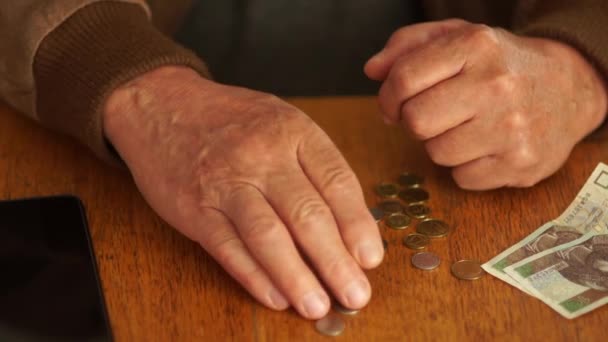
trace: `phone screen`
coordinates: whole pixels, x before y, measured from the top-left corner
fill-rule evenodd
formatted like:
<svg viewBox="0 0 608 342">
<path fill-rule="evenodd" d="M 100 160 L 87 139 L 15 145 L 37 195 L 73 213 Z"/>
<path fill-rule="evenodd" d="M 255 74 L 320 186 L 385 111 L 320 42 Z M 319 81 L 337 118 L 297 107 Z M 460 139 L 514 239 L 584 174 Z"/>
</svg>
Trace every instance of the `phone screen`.
<svg viewBox="0 0 608 342">
<path fill-rule="evenodd" d="M 70 196 L 53 197 L 6 201 L 0 201 L 0 341 L 112 341 L 90 240 L 84 211 L 80 199 Z"/>
</svg>

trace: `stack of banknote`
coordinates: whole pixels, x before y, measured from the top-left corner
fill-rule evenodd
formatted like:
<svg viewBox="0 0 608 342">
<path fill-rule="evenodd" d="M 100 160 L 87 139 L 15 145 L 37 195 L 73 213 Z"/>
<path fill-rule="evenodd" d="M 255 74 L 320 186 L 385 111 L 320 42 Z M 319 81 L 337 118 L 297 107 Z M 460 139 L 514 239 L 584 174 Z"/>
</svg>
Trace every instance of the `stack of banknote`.
<svg viewBox="0 0 608 342">
<path fill-rule="evenodd" d="M 574 318 L 597 308 L 608 302 L 608 166 L 600 162 L 574 200 L 559 217 L 543 225 L 530 235 L 483 265 L 487 272 L 500 279 L 543 301 L 565 317 Z"/>
</svg>

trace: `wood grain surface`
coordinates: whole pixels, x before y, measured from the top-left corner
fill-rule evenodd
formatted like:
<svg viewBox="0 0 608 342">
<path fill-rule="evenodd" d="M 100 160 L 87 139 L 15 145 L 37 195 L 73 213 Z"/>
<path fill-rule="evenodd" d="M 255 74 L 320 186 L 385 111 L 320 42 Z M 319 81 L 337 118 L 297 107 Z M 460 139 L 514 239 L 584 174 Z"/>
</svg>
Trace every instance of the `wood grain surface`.
<svg viewBox="0 0 608 342">
<path fill-rule="evenodd" d="M 425 188 L 430 192 L 432 215 L 451 224 L 455 228 L 447 238 L 433 241 L 428 249 L 443 258 L 440 268 L 429 272 L 414 269 L 410 262 L 411 252 L 401 245 L 401 238 L 413 228 L 398 232 L 382 229 L 382 234 L 390 242 L 384 264 L 369 274 L 374 293 L 370 304 L 356 316 L 345 316 L 346 331 L 337 338 L 323 337 L 315 331 L 313 322 L 302 319 L 294 311 L 276 312 L 260 306 L 199 247 L 177 233 L 153 212 L 142 199 L 127 172 L 103 164 L 84 148 L 70 139 L 48 131 L 0 104 L 0 200 L 66 193 L 78 195 L 85 203 L 112 325 L 117 341 L 320 341 L 324 340 L 367 341 L 606 341 L 605 327 L 608 322 L 608 305 L 574 320 L 565 319 L 541 302 L 488 275 L 477 281 L 461 281 L 451 276 L 449 269 L 452 262 L 466 257 L 486 261 L 530 233 L 543 223 L 559 215 L 574 197 L 598 162 L 608 160 L 608 151 L 606 142 L 588 140 L 576 147 L 567 163 L 556 175 L 530 189 L 504 189 L 486 192 L 470 192 L 459 189 L 451 179 L 449 169 L 434 166 L 426 156 L 422 145 L 413 141 L 398 127 L 387 127 L 381 122 L 375 100 L 371 97 L 341 97 L 337 98 L 301 98 L 288 100 L 309 114 L 333 139 L 358 175 L 370 207 L 376 202 L 372 186 L 380 181 L 393 180 L 405 169 L 426 177 Z"/>
</svg>

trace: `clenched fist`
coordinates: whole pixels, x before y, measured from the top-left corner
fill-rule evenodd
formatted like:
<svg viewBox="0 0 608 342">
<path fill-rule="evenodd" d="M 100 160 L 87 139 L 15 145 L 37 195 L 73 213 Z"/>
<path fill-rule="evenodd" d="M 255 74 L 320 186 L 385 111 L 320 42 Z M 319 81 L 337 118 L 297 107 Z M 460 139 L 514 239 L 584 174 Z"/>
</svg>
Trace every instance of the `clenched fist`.
<svg viewBox="0 0 608 342">
<path fill-rule="evenodd" d="M 371 78 L 383 82 L 378 97 L 387 123 L 401 123 L 419 139 L 424 141 L 429 156 L 435 163 L 453 168 L 453 177 L 461 188 L 481 190 L 506 186 L 519 187 L 531 186 L 555 172 L 566 160 L 573 146 L 601 124 L 607 114 L 607 99 L 606 88 L 596 70 L 575 50 L 569 46 L 553 40 L 518 36 L 501 29 L 473 24 L 458 19 L 420 24 L 402 28 L 391 37 L 385 48 L 367 62 L 365 72 Z"/>
<path fill-rule="evenodd" d="M 371 287 L 362 269 L 375 267 L 382 261 L 384 252 L 378 229 L 367 209 L 359 183 L 344 159 L 326 134 L 305 114 L 274 96 L 241 88 L 221 85 L 202 78 L 188 68 L 164 67 L 143 75 L 115 90 L 106 103 L 104 115 L 104 128 L 107 136 L 125 161 L 145 199 L 161 217 L 189 238 L 197 242 L 258 300 L 267 306 L 279 310 L 292 306 L 307 319 L 321 318 L 329 311 L 330 297 L 321 284 L 325 284 L 335 298 L 349 308 L 362 308 L 370 299 Z"/>
</svg>

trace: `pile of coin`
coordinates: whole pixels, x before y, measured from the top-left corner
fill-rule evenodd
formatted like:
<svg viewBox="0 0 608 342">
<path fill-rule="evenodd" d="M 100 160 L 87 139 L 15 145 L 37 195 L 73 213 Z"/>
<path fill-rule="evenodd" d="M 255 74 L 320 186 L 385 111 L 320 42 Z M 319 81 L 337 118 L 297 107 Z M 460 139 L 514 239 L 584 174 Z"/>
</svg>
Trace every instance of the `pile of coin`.
<svg viewBox="0 0 608 342">
<path fill-rule="evenodd" d="M 431 210 L 428 204 L 430 197 L 429 193 L 423 188 L 424 179 L 416 174 L 405 172 L 398 177 L 397 183 L 384 182 L 377 185 L 375 191 L 379 199 L 377 207 L 370 208 L 370 212 L 377 222 L 390 229 L 401 230 L 408 228 L 413 221 L 417 220 L 415 227 L 415 233 L 411 233 L 403 237 L 403 245 L 412 250 L 417 251 L 411 258 L 412 265 L 419 269 L 428 271 L 437 268 L 441 262 L 439 256 L 432 252 L 424 251 L 433 239 L 446 237 L 450 232 L 450 227 L 446 222 L 430 216 Z M 461 260 L 454 263 L 451 268 L 452 275 L 463 280 L 472 280 L 479 279 L 484 273 L 479 262 L 472 260 Z M 384 240 L 386 249 L 389 243 Z"/>
<path fill-rule="evenodd" d="M 431 209 L 428 204 L 430 197 L 429 193 L 423 188 L 424 179 L 416 174 L 405 172 L 398 177 L 397 182 L 383 182 L 374 187 L 378 200 L 377 206 L 369 209 L 370 213 L 378 224 L 385 228 L 400 231 L 407 230 L 415 221 L 415 232 L 405 235 L 402 239 L 403 246 L 417 252 L 411 256 L 411 264 L 418 269 L 428 271 L 436 269 L 441 263 L 440 257 L 436 254 L 425 250 L 431 243 L 433 239 L 443 238 L 449 235 L 451 228 L 447 223 L 439 219 L 431 217 Z M 320 333 L 330 336 L 338 336 L 345 330 L 345 322 L 339 314 L 354 315 L 359 311 L 345 308 L 337 302 L 333 306 L 334 310 L 325 317 L 315 322 L 315 327 Z M 475 280 L 481 278 L 484 273 L 479 262 L 472 260 L 461 260 L 452 264 L 451 272 L 456 278 L 464 280 Z M 389 242 L 383 238 L 384 249 L 389 248 Z"/>
</svg>

